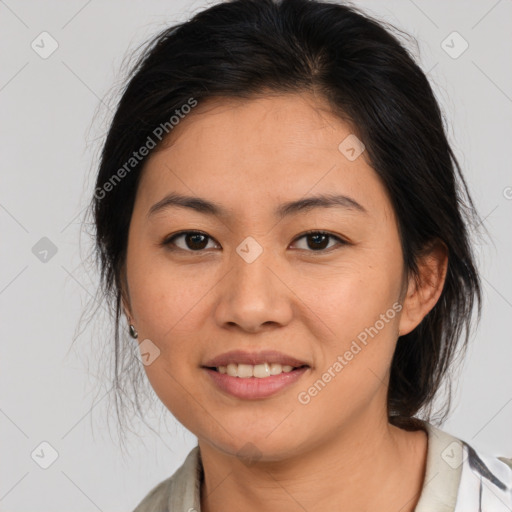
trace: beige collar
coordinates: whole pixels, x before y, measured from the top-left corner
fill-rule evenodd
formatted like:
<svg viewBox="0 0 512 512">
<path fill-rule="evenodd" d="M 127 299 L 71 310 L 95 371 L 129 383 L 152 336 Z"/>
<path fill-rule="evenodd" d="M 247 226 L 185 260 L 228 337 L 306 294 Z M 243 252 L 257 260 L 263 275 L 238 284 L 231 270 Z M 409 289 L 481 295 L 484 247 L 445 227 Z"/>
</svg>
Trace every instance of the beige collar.
<svg viewBox="0 0 512 512">
<path fill-rule="evenodd" d="M 455 508 L 462 470 L 463 454 L 463 446 L 460 440 L 428 423 L 422 422 L 428 434 L 428 444 L 425 476 L 421 494 L 414 512 L 453 512 Z"/>
</svg>

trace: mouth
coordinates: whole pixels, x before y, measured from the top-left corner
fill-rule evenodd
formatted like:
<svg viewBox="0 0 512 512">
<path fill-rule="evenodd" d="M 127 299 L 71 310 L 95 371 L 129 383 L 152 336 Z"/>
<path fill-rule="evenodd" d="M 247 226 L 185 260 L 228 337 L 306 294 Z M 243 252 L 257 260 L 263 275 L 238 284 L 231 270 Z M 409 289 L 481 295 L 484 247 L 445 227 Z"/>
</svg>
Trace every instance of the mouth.
<svg viewBox="0 0 512 512">
<path fill-rule="evenodd" d="M 305 374 L 311 371 L 311 366 L 304 361 L 283 353 L 270 349 L 256 352 L 250 352 L 242 350 L 234 350 L 217 356 L 203 363 L 202 368 L 209 377 L 210 381 L 218 391 L 240 399 L 262 399 L 274 395 L 297 382 Z"/>
<path fill-rule="evenodd" d="M 285 365 L 278 363 L 266 363 L 255 364 L 257 365 L 238 363 L 231 363 L 226 365 L 212 366 L 211 367 L 205 366 L 204 368 L 232 377 L 243 379 L 255 378 L 258 379 L 264 379 L 279 375 L 293 372 L 302 369 L 309 368 L 308 364 L 304 364 L 299 366 Z"/>
</svg>

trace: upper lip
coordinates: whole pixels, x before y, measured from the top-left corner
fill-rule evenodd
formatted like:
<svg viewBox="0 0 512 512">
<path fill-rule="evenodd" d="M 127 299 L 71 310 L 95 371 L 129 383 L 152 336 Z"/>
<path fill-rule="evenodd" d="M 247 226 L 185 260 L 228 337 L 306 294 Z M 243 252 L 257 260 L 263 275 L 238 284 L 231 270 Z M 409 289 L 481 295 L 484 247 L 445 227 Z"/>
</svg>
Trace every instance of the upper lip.
<svg viewBox="0 0 512 512">
<path fill-rule="evenodd" d="M 283 353 L 273 350 L 264 350 L 256 352 L 249 352 L 241 350 L 234 350 L 219 355 L 207 361 L 203 366 L 206 367 L 213 367 L 226 366 L 231 363 L 237 363 L 255 365 L 265 363 L 278 363 L 282 365 L 289 365 L 295 367 L 310 366 L 305 362 Z"/>
</svg>

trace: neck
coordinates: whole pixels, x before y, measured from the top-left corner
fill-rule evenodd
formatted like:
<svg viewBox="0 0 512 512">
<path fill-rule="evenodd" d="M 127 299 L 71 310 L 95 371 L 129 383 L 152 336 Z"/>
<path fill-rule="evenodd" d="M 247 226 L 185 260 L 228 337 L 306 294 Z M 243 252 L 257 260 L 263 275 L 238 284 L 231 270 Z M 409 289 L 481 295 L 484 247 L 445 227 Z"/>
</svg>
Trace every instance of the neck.
<svg viewBox="0 0 512 512">
<path fill-rule="evenodd" d="M 426 432 L 420 431 L 409 432 L 390 425 L 386 419 L 377 422 L 364 419 L 337 432 L 332 438 L 326 439 L 293 457 L 277 461 L 259 460 L 247 466 L 234 456 L 225 454 L 200 439 L 199 443 L 204 473 L 204 480 L 201 486 L 201 512 L 217 512 L 234 510 L 280 512 L 294 511 L 302 509 L 311 512 L 333 510 L 333 504 L 346 511 L 367 510 L 413 512 L 422 488 L 426 461 L 427 441 Z"/>
</svg>

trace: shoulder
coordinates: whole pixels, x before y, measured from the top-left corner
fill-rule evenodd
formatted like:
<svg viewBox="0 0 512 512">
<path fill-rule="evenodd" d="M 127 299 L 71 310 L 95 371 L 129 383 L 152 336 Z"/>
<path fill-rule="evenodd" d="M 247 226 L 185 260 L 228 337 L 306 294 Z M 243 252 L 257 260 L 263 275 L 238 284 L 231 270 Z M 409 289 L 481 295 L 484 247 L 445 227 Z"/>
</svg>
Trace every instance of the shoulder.
<svg viewBox="0 0 512 512">
<path fill-rule="evenodd" d="M 182 465 L 177 469 L 173 475 L 156 485 L 143 499 L 132 512 L 173 512 L 175 511 L 186 512 L 190 509 L 200 510 L 200 502 L 199 498 L 201 470 L 199 446 L 196 446 L 190 451 Z"/>
<path fill-rule="evenodd" d="M 455 512 L 464 511 L 470 506 L 479 506 L 474 510 L 489 510 L 495 512 L 506 512 L 512 510 L 512 458 L 496 456 L 474 447 L 462 440 L 463 450 L 463 457 L 462 472 L 457 504 Z"/>
<path fill-rule="evenodd" d="M 492 455 L 430 424 L 425 423 L 429 441 L 427 457 L 427 464 L 424 487 L 416 512 L 421 512 L 432 509 L 435 504 L 437 510 L 449 512 L 476 512 L 480 510 L 487 510 L 491 512 L 510 512 L 512 508 L 512 458 Z"/>
</svg>

